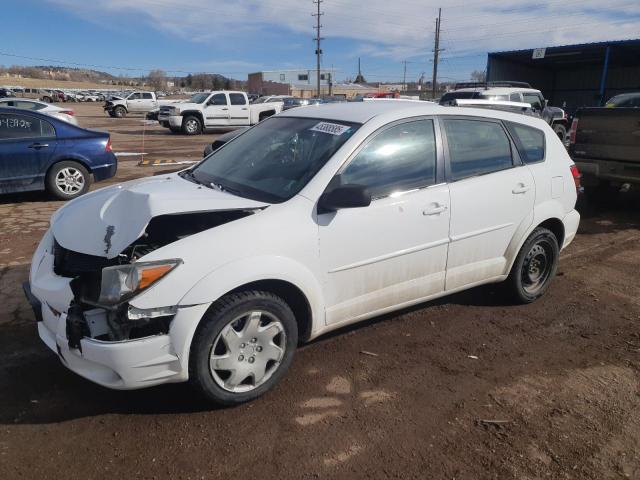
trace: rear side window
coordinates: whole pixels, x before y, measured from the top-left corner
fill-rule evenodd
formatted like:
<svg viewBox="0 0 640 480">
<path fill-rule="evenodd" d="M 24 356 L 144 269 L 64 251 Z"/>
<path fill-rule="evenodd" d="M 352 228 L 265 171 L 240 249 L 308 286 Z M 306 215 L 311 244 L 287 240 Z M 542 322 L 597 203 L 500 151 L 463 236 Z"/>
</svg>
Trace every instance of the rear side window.
<svg viewBox="0 0 640 480">
<path fill-rule="evenodd" d="M 143 99 L 153 99 L 152 94 L 150 93 L 143 93 L 142 96 Z"/>
<path fill-rule="evenodd" d="M 356 184 L 366 186 L 374 199 L 391 195 L 396 192 L 403 192 L 432 185 L 435 181 L 436 163 L 436 150 L 433 120 L 419 120 L 394 126 L 379 134 L 362 149 L 341 174 L 342 184 Z"/>
<path fill-rule="evenodd" d="M 246 100 L 244 95 L 243 94 L 235 93 L 230 93 L 229 96 L 231 105 L 246 105 Z"/>
<path fill-rule="evenodd" d="M 448 145 L 452 180 L 457 180 L 507 169 L 513 166 L 511 147 L 507 134 L 499 123 L 477 120 L 455 119 L 443 119 Z"/>
<path fill-rule="evenodd" d="M 545 157 L 545 137 L 544 132 L 539 129 L 511 122 L 507 122 L 507 127 L 514 138 L 520 156 L 523 161 L 528 164 L 544 161 Z"/>
<path fill-rule="evenodd" d="M 28 116 L 16 114 L 0 114 L 0 140 L 22 139 L 29 138 L 50 137 L 55 136 L 55 131 L 52 125 L 45 121 Z"/>
</svg>

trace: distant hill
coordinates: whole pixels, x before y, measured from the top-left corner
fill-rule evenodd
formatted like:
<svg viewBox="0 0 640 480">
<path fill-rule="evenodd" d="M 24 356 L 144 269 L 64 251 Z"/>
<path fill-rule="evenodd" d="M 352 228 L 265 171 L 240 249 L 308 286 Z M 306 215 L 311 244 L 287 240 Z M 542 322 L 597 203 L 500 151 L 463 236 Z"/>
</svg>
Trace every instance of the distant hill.
<svg viewBox="0 0 640 480">
<path fill-rule="evenodd" d="M 45 65 L 37 66 L 13 66 L 0 68 L 0 79 L 10 76 L 11 80 L 4 81 L 0 80 L 0 83 L 20 84 L 21 79 L 43 80 L 47 83 L 54 82 L 61 82 L 88 83 L 104 85 L 123 85 L 132 86 L 155 85 L 158 90 L 164 89 L 168 80 L 177 88 L 209 89 L 236 88 L 242 88 L 246 82 L 235 80 L 218 74 L 202 73 L 177 77 L 169 77 L 160 70 L 154 70 L 146 77 L 138 77 L 118 76 L 102 71 L 91 69 Z"/>
</svg>

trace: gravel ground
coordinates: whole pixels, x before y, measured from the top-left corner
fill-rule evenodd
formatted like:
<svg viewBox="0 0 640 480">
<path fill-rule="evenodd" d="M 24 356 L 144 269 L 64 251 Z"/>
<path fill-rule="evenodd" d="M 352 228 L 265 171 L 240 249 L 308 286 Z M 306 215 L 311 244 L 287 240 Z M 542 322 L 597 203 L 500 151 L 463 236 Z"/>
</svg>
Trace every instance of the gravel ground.
<svg viewBox="0 0 640 480">
<path fill-rule="evenodd" d="M 0 479 L 159 478 L 191 479 L 280 478 L 561 479 L 594 479 L 640 478 L 640 195 L 629 193 L 605 209 L 578 204 L 584 219 L 575 242 L 562 254 L 559 272 L 546 296 L 531 306 L 511 306 L 503 300 L 498 285 L 479 288 L 342 330 L 299 349 L 289 374 L 280 386 L 257 402 L 231 409 L 210 409 L 183 384 L 132 392 L 109 391 L 88 382 L 66 370 L 38 339 L 32 315 L 19 287 L 27 279 L 29 259 L 54 210 L 60 206 L 41 193 L 0 197 Z M 185 137 L 169 135 L 166 130 L 143 124 L 141 118 L 112 119 L 102 115 L 99 105 L 77 105 L 80 124 L 112 131 L 114 151 L 147 152 L 155 158 L 198 158 L 205 144 L 215 136 Z M 154 174 L 158 169 L 137 167 L 135 157 L 124 157 L 116 181 Z"/>
</svg>

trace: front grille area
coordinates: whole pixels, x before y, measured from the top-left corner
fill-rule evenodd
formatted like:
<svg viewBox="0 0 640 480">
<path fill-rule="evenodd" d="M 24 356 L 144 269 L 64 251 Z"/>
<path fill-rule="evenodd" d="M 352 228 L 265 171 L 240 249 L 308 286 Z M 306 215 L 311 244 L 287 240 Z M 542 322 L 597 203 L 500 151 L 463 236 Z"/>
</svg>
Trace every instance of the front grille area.
<svg viewBox="0 0 640 480">
<path fill-rule="evenodd" d="M 103 257 L 84 254 L 66 249 L 60 245 L 54 239 L 54 271 L 57 275 L 65 277 L 74 278 L 82 274 L 100 272 L 105 267 L 116 264 L 116 262 Z"/>
<path fill-rule="evenodd" d="M 161 108 L 160 106 L 159 113 L 161 115 L 169 115 L 173 107 L 166 106 L 162 106 Z"/>
</svg>

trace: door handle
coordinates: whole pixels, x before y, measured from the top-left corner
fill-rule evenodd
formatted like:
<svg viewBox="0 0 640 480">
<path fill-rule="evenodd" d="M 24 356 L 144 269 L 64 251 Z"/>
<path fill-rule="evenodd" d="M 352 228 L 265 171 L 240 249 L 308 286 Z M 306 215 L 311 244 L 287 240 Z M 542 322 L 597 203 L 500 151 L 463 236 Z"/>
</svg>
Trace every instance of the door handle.
<svg viewBox="0 0 640 480">
<path fill-rule="evenodd" d="M 423 215 L 427 216 L 438 215 L 439 215 L 444 212 L 447 211 L 448 207 L 444 205 L 436 204 L 437 205 L 433 207 L 427 208 L 423 211 Z"/>
<path fill-rule="evenodd" d="M 49 144 L 34 143 L 30 145 L 29 144 L 28 148 L 39 150 L 40 149 L 49 147 Z"/>
<path fill-rule="evenodd" d="M 220 110 L 226 111 L 229 109 L 227 108 L 223 108 Z"/>
<path fill-rule="evenodd" d="M 513 194 L 523 194 L 530 190 L 531 187 L 528 186 L 522 183 L 519 183 L 512 191 Z"/>
<path fill-rule="evenodd" d="M 244 107 L 246 108 L 242 108 L 242 110 L 248 110 L 248 108 Z"/>
</svg>

